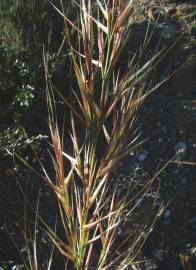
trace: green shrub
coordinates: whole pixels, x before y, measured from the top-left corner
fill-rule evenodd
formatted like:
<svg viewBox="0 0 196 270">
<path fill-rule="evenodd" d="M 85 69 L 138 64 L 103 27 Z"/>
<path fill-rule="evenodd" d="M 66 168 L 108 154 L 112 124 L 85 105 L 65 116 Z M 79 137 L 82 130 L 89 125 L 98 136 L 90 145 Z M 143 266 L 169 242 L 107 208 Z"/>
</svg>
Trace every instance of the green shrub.
<svg viewBox="0 0 196 270">
<path fill-rule="evenodd" d="M 43 64 L 43 44 L 50 52 L 50 58 L 51 74 L 62 68 L 62 62 L 57 54 L 63 39 L 63 22 L 48 0 L 2 0 L 0 3 L 0 87 L 0 118 L 1 126 L 0 130 L 1 142 L 7 143 L 5 138 L 9 138 L 8 142 L 9 144 L 11 139 L 16 137 L 12 134 L 18 134 L 19 129 L 26 130 L 28 135 L 29 127 L 27 117 L 32 112 L 34 104 L 41 104 L 43 101 L 45 82 L 45 78 Z M 42 111 L 40 111 L 40 121 L 44 118 Z M 68 3 L 67 10 L 70 7 Z M 38 110 L 35 114 L 39 114 Z M 53 1 L 57 3 L 59 1 Z"/>
<path fill-rule="evenodd" d="M 49 1 L 47 0 L 37 1 L 39 0 L 1 0 L 0 5 L 0 31 L 1 37 L 3 41 L 4 46 L 17 50 L 26 49 L 36 51 L 41 48 L 43 44 L 48 45 L 48 48 L 53 49 L 57 49 L 57 46 L 61 43 L 62 22 L 57 15 L 53 10 Z"/>
</svg>

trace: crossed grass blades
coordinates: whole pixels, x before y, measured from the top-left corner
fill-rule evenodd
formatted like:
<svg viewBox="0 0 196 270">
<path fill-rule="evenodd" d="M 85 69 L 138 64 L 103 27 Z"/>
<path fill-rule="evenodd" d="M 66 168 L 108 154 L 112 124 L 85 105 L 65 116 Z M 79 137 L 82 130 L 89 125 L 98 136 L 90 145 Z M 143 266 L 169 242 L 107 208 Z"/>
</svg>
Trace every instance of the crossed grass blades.
<svg viewBox="0 0 196 270">
<path fill-rule="evenodd" d="M 78 12 L 77 24 L 73 23 L 65 14 L 63 1 L 61 0 L 61 10 L 52 4 L 57 11 L 64 19 L 65 36 L 69 49 L 69 53 L 72 63 L 73 73 L 77 80 L 77 89 L 72 89 L 77 105 L 73 106 L 57 89 L 56 91 L 71 111 L 71 128 L 70 135 L 72 143 L 72 149 L 71 153 L 65 150 L 64 143 L 65 139 L 59 128 L 53 93 L 54 87 L 50 79 L 46 55 L 44 59 L 49 117 L 49 123 L 54 154 L 51 154 L 56 177 L 52 179 L 42 165 L 45 174 L 44 179 L 55 194 L 58 201 L 62 227 L 64 232 L 64 237 L 58 237 L 57 233 L 50 228 L 42 221 L 48 234 L 54 245 L 66 260 L 64 269 L 88 270 L 125 269 L 134 262 L 156 219 L 142 228 L 139 233 L 135 232 L 125 238 L 120 245 L 118 241 L 118 230 L 124 219 L 130 215 L 137 206 L 149 188 L 156 176 L 149 180 L 134 196 L 130 196 L 128 191 L 123 197 L 119 196 L 118 187 L 114 188 L 112 193 L 110 178 L 112 172 L 122 159 L 142 143 L 139 139 L 140 135 L 137 120 L 137 112 L 147 95 L 157 89 L 163 82 L 149 89 L 146 83 L 150 73 L 156 65 L 162 52 L 157 53 L 154 57 L 142 66 L 136 60 L 136 56 L 140 58 L 149 41 L 147 33 L 143 44 L 132 58 L 128 60 L 127 67 L 120 71 L 118 64 L 121 53 L 127 41 L 130 29 L 134 21 L 136 1 L 131 0 L 85 1 L 75 2 Z M 34 261 L 30 263 L 30 268 L 36 270 L 40 269 L 37 261 L 36 248 L 34 248 L 34 256 L 28 256 Z M 78 46 L 72 43 L 70 34 L 71 30 L 76 31 L 78 38 Z M 83 130 L 84 136 L 80 136 L 75 124 L 76 121 L 80 123 L 80 130 Z M 69 160 L 70 166 L 68 173 L 65 164 L 65 160 Z"/>
</svg>

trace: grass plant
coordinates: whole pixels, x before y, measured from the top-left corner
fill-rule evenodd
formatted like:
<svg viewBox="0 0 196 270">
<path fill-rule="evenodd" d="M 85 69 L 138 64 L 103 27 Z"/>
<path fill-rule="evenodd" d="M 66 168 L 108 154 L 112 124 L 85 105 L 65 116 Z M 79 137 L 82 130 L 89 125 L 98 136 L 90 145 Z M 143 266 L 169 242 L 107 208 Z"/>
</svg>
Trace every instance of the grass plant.
<svg viewBox="0 0 196 270">
<path fill-rule="evenodd" d="M 138 60 L 145 49 L 149 41 L 147 34 L 144 42 L 132 58 L 128 59 L 127 66 L 120 69 L 119 64 L 119 59 L 128 39 L 130 30 L 134 22 L 136 1 L 130 0 L 74 1 L 78 9 L 78 19 L 75 25 L 65 14 L 63 1 L 61 0 L 61 10 L 52 4 L 56 10 L 63 18 L 64 22 L 65 36 L 69 49 L 69 53 L 73 69 L 73 75 L 77 81 L 77 85 L 73 87 L 72 91 L 76 105 L 56 90 L 58 94 L 70 111 L 70 140 L 66 139 L 64 129 L 59 128 L 59 120 L 56 110 L 54 98 L 54 86 L 50 78 L 46 55 L 44 58 L 49 118 L 52 146 L 52 153 L 50 154 L 55 172 L 55 176 L 50 176 L 42 164 L 42 168 L 45 174 L 43 178 L 55 194 L 58 202 L 63 235 L 59 236 L 57 232 L 53 230 L 42 221 L 47 232 L 55 247 L 65 259 L 64 269 L 90 270 L 125 269 L 135 263 L 138 254 L 153 226 L 156 219 L 142 227 L 139 232 L 135 232 L 125 237 L 120 244 L 118 236 L 119 230 L 123 223 L 124 219 L 131 215 L 147 192 L 156 176 L 148 181 L 133 195 L 128 187 L 124 195 L 120 196 L 119 187 L 111 184 L 111 174 L 120 162 L 142 143 L 140 136 L 140 130 L 137 120 L 138 111 L 146 97 L 159 87 L 161 83 L 150 89 L 147 83 L 150 73 L 156 65 L 160 56 L 160 52 L 142 66 Z M 33 262 L 29 267 L 34 270 L 40 269 L 36 257 L 36 246 L 35 244 Z M 79 39 L 75 45 L 70 35 L 72 29 L 75 31 Z M 70 141 L 72 146 L 70 151 Z M 69 147 L 65 147 L 69 142 Z"/>
</svg>

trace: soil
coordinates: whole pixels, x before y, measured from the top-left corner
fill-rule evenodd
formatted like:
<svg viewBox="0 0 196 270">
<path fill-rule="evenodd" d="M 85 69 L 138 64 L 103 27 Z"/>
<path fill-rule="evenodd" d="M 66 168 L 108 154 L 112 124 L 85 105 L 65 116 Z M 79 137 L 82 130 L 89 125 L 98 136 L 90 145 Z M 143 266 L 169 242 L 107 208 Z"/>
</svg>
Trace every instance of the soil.
<svg viewBox="0 0 196 270">
<path fill-rule="evenodd" d="M 144 1 L 139 10 L 140 16 L 139 22 L 134 25 L 129 44 L 130 53 L 134 52 L 145 35 L 147 20 L 151 21 L 152 26 L 158 21 L 151 41 L 144 55 L 147 59 L 153 54 L 158 43 L 161 48 L 176 43 L 161 62 L 154 73 L 154 83 L 164 79 L 175 70 L 175 74 L 169 80 L 147 99 L 139 114 L 139 121 L 142 125 L 142 136 L 149 139 L 136 151 L 131 154 L 120 166 L 114 174 L 116 181 L 123 179 L 125 187 L 130 178 L 136 181 L 156 173 L 158 167 L 163 166 L 168 160 L 172 160 L 160 175 L 156 177 L 154 185 L 150 189 L 144 201 L 138 209 L 138 214 L 134 222 L 142 224 L 149 220 L 152 211 L 149 202 L 155 199 L 158 206 L 163 202 L 167 206 L 147 240 L 140 254 L 140 259 L 146 261 L 129 269 L 162 270 L 192 270 L 196 268 L 196 149 L 196 38 L 195 30 L 196 22 L 196 6 L 195 1 L 174 1 L 170 0 L 163 3 L 159 1 Z M 18 162 L 14 162 L 7 154 L 3 153 L 0 157 L 0 203 L 1 207 L 0 224 L 0 268 L 13 269 L 14 265 L 22 263 L 19 253 L 25 254 L 25 243 L 21 241 L 25 227 L 23 219 L 25 210 L 24 203 L 24 197 L 20 189 L 21 186 L 32 205 L 36 208 L 39 193 L 40 195 L 39 209 L 53 227 L 55 223 L 55 201 L 47 187 L 43 185 L 37 177 Z M 40 243 L 49 251 L 51 248 L 44 233 L 40 232 L 41 238 Z M 26 212 L 29 220 L 34 220 L 35 216 L 27 204 Z M 128 231 L 133 230 L 133 225 L 128 221 L 124 229 Z M 29 152 L 28 146 L 24 153 L 27 157 Z M 41 254 L 42 261 L 47 254 Z M 53 269 L 60 269 L 57 264 Z M 31 162 L 36 165 L 36 159 Z M 159 187 L 159 192 L 157 197 L 157 187 Z M 43 153 L 42 159 L 46 161 Z"/>
</svg>

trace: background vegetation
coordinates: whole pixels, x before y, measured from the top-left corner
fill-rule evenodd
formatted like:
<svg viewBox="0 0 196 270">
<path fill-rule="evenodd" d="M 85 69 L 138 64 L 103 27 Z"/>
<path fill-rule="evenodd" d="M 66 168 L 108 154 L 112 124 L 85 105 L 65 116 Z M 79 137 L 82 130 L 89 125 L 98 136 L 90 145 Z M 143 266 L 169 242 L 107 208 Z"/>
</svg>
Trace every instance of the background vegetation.
<svg viewBox="0 0 196 270">
<path fill-rule="evenodd" d="M 63 23 L 59 15 L 54 10 L 48 0 L 39 1 L 33 0 L 2 0 L 0 3 L 0 72 L 1 79 L 0 86 L 0 96 L 1 146 L 10 145 L 20 139 L 37 134 L 41 132 L 38 125 L 35 133 L 35 128 L 31 128 L 33 123 L 38 120 L 42 121 L 45 109 L 44 93 L 45 81 L 43 63 L 43 44 L 46 51 L 50 52 L 49 60 L 51 69 L 51 73 L 62 74 L 61 70 L 63 65 L 61 60 L 63 55 L 58 52 L 63 41 Z M 66 6 L 67 13 L 70 9 L 70 5 L 68 0 Z M 40 126 L 44 126 L 44 122 Z"/>
</svg>

